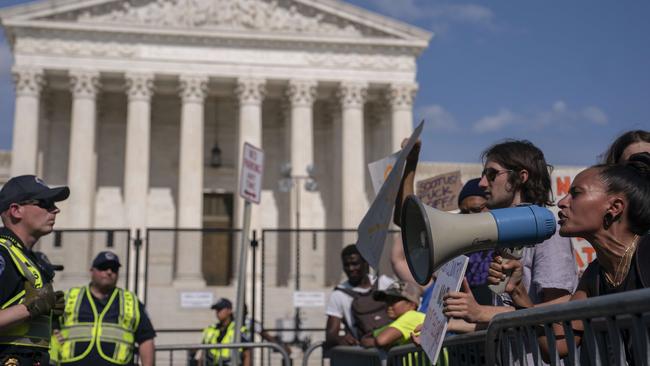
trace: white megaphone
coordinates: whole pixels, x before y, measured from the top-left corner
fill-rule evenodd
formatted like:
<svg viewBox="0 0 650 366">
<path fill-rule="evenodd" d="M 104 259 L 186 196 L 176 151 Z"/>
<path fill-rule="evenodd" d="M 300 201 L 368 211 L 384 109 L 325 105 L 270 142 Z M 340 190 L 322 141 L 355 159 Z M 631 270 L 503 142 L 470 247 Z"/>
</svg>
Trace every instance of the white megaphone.
<svg viewBox="0 0 650 366">
<path fill-rule="evenodd" d="M 405 254 L 409 268 L 415 280 L 422 285 L 427 284 L 435 270 L 458 255 L 496 247 L 507 248 L 536 245 L 549 238 L 555 233 L 556 225 L 553 213 L 548 209 L 535 205 L 527 205 L 495 210 L 479 214 L 463 215 L 447 213 L 425 205 L 415 196 L 411 195 L 404 201 L 401 218 L 402 240 Z"/>
</svg>

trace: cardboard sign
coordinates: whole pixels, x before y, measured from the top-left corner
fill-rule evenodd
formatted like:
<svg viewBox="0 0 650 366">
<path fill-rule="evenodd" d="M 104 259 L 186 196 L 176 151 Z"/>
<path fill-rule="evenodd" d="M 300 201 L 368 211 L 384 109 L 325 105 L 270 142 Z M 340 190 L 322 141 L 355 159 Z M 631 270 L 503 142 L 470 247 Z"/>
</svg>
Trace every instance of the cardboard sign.
<svg viewBox="0 0 650 366">
<path fill-rule="evenodd" d="M 442 346 L 448 325 L 448 319 L 443 313 L 443 297 L 450 291 L 457 291 L 460 289 L 469 258 L 467 256 L 461 255 L 443 265 L 437 273 L 437 278 L 435 282 L 432 295 L 420 335 L 421 344 L 432 364 L 436 363 L 439 354 Z"/>
<path fill-rule="evenodd" d="M 374 192 L 376 196 L 378 194 L 383 184 L 388 177 L 394 166 L 397 160 L 398 156 L 400 152 L 397 152 L 375 162 L 368 164 L 368 167 Z"/>
<path fill-rule="evenodd" d="M 434 177 L 416 182 L 416 194 L 422 203 L 443 211 L 450 211 L 458 209 L 458 195 L 462 187 L 460 170 L 435 176 Z"/>
<path fill-rule="evenodd" d="M 260 203 L 262 187 L 264 156 L 263 150 L 259 149 L 248 143 L 244 144 L 242 159 L 242 166 L 239 184 L 240 191 L 239 193 L 241 197 L 250 202 L 258 204 Z"/>
<path fill-rule="evenodd" d="M 379 270 L 379 264 L 385 241 L 389 225 L 391 221 L 395 200 L 398 192 L 402 176 L 403 169 L 408 153 L 410 152 L 422 131 L 424 120 L 417 127 L 409 139 L 405 147 L 399 154 L 398 158 L 381 188 L 379 192 L 357 229 L 358 236 L 358 240 L 356 244 L 363 258 L 375 269 Z"/>
</svg>

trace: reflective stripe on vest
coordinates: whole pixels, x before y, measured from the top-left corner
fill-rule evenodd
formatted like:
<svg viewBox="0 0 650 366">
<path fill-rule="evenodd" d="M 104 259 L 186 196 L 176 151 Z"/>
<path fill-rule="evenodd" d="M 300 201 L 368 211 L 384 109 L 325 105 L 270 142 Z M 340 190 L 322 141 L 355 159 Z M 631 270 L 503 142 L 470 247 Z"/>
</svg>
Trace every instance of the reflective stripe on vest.
<svg viewBox="0 0 650 366">
<path fill-rule="evenodd" d="M 221 331 L 216 324 L 204 329 L 204 334 L 202 344 L 228 344 L 232 343 L 235 335 L 235 322 L 231 321 L 227 327 L 225 336 L 221 340 L 221 342 L 218 341 L 221 334 Z M 220 362 L 228 362 L 230 359 L 230 353 L 231 349 L 227 348 L 220 349 L 210 349 L 208 353 L 208 362 L 217 366 L 222 358 L 224 360 Z M 242 325 L 241 332 L 242 335 L 247 332 L 247 328 Z M 239 349 L 240 353 L 242 350 L 240 347 Z"/>
<path fill-rule="evenodd" d="M 135 333 L 140 321 L 140 315 L 137 297 L 134 293 L 120 289 L 114 290 L 102 312 L 99 315 L 88 286 L 80 288 L 71 288 L 66 294 L 66 305 L 61 326 L 61 334 L 65 340 L 61 343 L 58 359 L 62 363 L 79 361 L 87 356 L 95 346 L 99 355 L 105 360 L 114 364 L 124 365 L 132 361 L 134 349 Z M 93 316 L 93 322 L 79 322 L 79 310 L 85 296 L 91 308 Z M 117 323 L 106 323 L 103 319 L 116 300 L 119 311 Z M 114 351 L 111 355 L 107 355 L 102 347 L 102 343 L 108 343 L 114 345 Z M 79 343 L 88 343 L 86 349 L 82 352 L 75 353 L 75 345 Z"/>
<path fill-rule="evenodd" d="M 48 315 L 42 315 L 16 325 L 4 330 L 0 336 L 0 344 L 7 344 L 34 347 L 41 347 L 45 348 L 49 347 L 49 343 L 51 332 L 51 317 Z M 43 282 L 42 276 L 36 265 L 28 258 L 24 254 L 20 246 L 2 237 L 0 240 L 0 246 L 6 249 L 10 256 L 15 266 L 22 277 L 36 288 L 43 288 Z M 2 310 L 14 305 L 22 303 L 24 299 L 25 291 L 23 290 L 0 306 Z"/>
</svg>

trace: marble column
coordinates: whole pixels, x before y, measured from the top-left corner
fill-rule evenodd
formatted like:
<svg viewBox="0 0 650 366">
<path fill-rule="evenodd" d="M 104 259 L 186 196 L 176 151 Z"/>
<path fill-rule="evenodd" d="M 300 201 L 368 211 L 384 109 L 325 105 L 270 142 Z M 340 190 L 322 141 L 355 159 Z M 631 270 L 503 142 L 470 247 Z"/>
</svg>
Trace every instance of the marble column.
<svg viewBox="0 0 650 366">
<path fill-rule="evenodd" d="M 37 175 L 37 170 L 39 115 L 40 93 L 44 84 L 43 77 L 43 70 L 37 68 L 21 67 L 14 67 L 13 72 L 16 93 L 13 136 L 11 171 L 11 176 L 15 176 L 27 174 Z"/>
<path fill-rule="evenodd" d="M 247 142 L 259 148 L 262 148 L 262 104 L 265 94 L 265 79 L 257 78 L 239 78 L 235 89 L 235 93 L 238 98 L 239 104 L 239 113 L 238 136 L 237 147 L 238 151 L 237 158 L 237 185 L 235 194 L 234 228 L 241 228 L 243 223 L 243 200 L 239 195 L 239 181 L 241 170 L 241 163 L 244 143 Z M 251 230 L 259 229 L 258 209 L 253 208 L 251 219 Z"/>
<path fill-rule="evenodd" d="M 417 92 L 417 84 L 412 83 L 406 84 L 392 84 L 387 94 L 389 104 L 391 108 L 390 137 L 390 146 L 393 152 L 401 149 L 401 144 L 402 140 L 409 137 L 413 130 L 413 113 L 412 115 L 413 101 Z"/>
<path fill-rule="evenodd" d="M 91 229 L 94 225 L 94 215 L 97 169 L 97 160 L 96 143 L 97 97 L 99 90 L 99 73 L 91 70 L 71 70 L 69 74 L 72 97 L 71 124 L 68 170 L 68 183 L 71 193 L 61 212 L 65 215 L 65 225 L 61 227 L 83 229 Z M 69 232 L 64 235 L 63 242 L 66 257 L 77 259 L 66 264 L 66 270 L 63 277 L 69 281 L 87 281 L 88 269 L 93 256 L 92 247 L 93 237 L 87 232 Z"/>
<path fill-rule="evenodd" d="M 303 177 L 307 175 L 306 167 L 314 164 L 313 117 L 313 105 L 316 95 L 317 82 L 306 80 L 291 80 L 287 89 L 287 96 L 290 102 L 290 121 L 289 132 L 290 162 L 292 166 L 292 174 Z M 317 192 L 309 192 L 304 189 L 305 180 L 300 180 L 294 190 L 300 190 L 301 202 L 301 207 L 296 207 L 295 196 L 292 191 L 291 208 L 291 228 L 297 225 L 295 214 L 298 209 L 301 213 L 300 228 L 324 228 L 324 217 L 314 217 L 318 213 L 312 211 L 321 208 L 320 212 L 322 216 L 322 202 L 319 206 L 320 196 Z"/>
<path fill-rule="evenodd" d="M 153 74 L 126 74 L 127 97 L 128 95 L 127 117 L 126 148 L 124 185 L 124 204 L 128 226 L 132 229 L 145 229 L 146 224 L 148 201 L 149 175 L 151 115 L 151 99 L 153 92 Z"/>
<path fill-rule="evenodd" d="M 340 85 L 337 93 L 341 106 L 340 142 L 341 150 L 341 178 L 340 182 L 341 188 L 341 222 L 342 228 L 356 228 L 365 214 L 368 208 L 367 196 L 365 190 L 366 168 L 364 148 L 364 107 L 367 91 L 367 84 L 358 82 L 345 82 Z"/>
<path fill-rule="evenodd" d="M 182 75 L 180 79 L 180 95 L 182 100 L 179 171 L 178 204 L 178 227 L 184 229 L 198 229 L 202 228 L 203 202 L 204 136 L 204 101 L 207 91 L 208 76 Z M 204 286 L 205 282 L 202 277 L 201 260 L 202 237 L 199 232 L 179 233 L 179 244 L 177 252 L 177 269 L 175 285 L 186 287 Z"/>
<path fill-rule="evenodd" d="M 293 175 L 305 177 L 307 174 L 306 167 L 314 164 L 313 104 L 317 94 L 317 82 L 310 80 L 290 80 L 286 93 L 290 103 L 289 147 L 290 160 Z M 298 179 L 293 189 L 288 193 L 289 203 L 290 227 L 303 229 L 308 228 L 325 228 L 325 219 L 322 199 L 319 191 L 306 191 L 305 186 L 306 179 Z M 314 250 L 311 241 L 311 236 L 306 234 L 300 234 L 301 266 L 300 272 L 303 285 L 310 282 L 312 286 L 317 286 L 323 283 L 324 273 L 324 245 Z M 318 170 L 325 167 L 313 167 Z M 293 273 L 290 278 L 294 279 Z"/>
<path fill-rule="evenodd" d="M 97 163 L 96 142 L 96 99 L 99 88 L 99 73 L 95 71 L 81 70 L 70 71 L 72 98 L 72 115 L 68 170 L 68 182 L 71 192 L 68 204 L 68 226 L 72 228 L 92 228 L 94 215 L 94 204 L 96 188 Z"/>
</svg>

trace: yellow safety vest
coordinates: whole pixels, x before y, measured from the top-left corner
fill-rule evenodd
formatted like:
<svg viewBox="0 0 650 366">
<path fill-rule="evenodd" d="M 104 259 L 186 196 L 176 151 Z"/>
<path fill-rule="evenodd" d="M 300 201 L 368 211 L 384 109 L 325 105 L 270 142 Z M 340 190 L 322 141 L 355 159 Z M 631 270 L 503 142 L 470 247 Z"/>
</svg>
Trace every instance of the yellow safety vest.
<svg viewBox="0 0 650 366">
<path fill-rule="evenodd" d="M 88 286 L 69 289 L 66 293 L 64 314 L 61 319 L 61 334 L 65 340 L 58 345 L 58 354 L 53 358 L 61 364 L 78 361 L 86 357 L 95 346 L 99 355 L 105 360 L 114 364 L 123 365 L 131 362 L 134 353 L 135 333 L 140 321 L 139 305 L 137 296 L 132 292 L 117 288 L 113 292 L 102 312 L 99 315 Z M 88 302 L 93 314 L 93 322 L 79 321 L 79 309 L 85 297 Z M 117 323 L 105 322 L 104 318 L 116 300 L 119 311 Z M 114 351 L 110 355 L 105 352 L 102 344 L 114 344 Z M 82 352 L 75 352 L 75 345 L 87 343 L 87 347 Z"/>
<path fill-rule="evenodd" d="M 0 335 L 0 344 L 6 344 L 31 347 L 48 348 L 51 332 L 51 315 L 42 315 L 5 329 Z M 30 284 L 36 288 L 42 288 L 44 284 L 42 275 L 37 267 L 23 252 L 22 245 L 9 238 L 0 237 L 0 246 L 6 249 L 19 272 Z M 25 290 L 23 290 L 1 305 L 0 309 L 5 309 L 13 305 L 19 304 L 24 302 Z"/>
<path fill-rule="evenodd" d="M 202 344 L 227 344 L 234 343 L 235 329 L 235 322 L 231 321 L 226 329 L 225 335 L 221 336 L 221 331 L 216 323 L 203 330 L 203 337 Z M 230 348 L 223 348 L 221 349 L 210 349 L 208 352 L 208 358 L 209 364 L 217 365 L 220 364 L 220 360 L 225 363 L 230 361 Z M 242 325 L 241 334 L 243 335 L 247 333 L 247 328 Z M 243 351 L 240 347 L 239 352 Z"/>
</svg>

